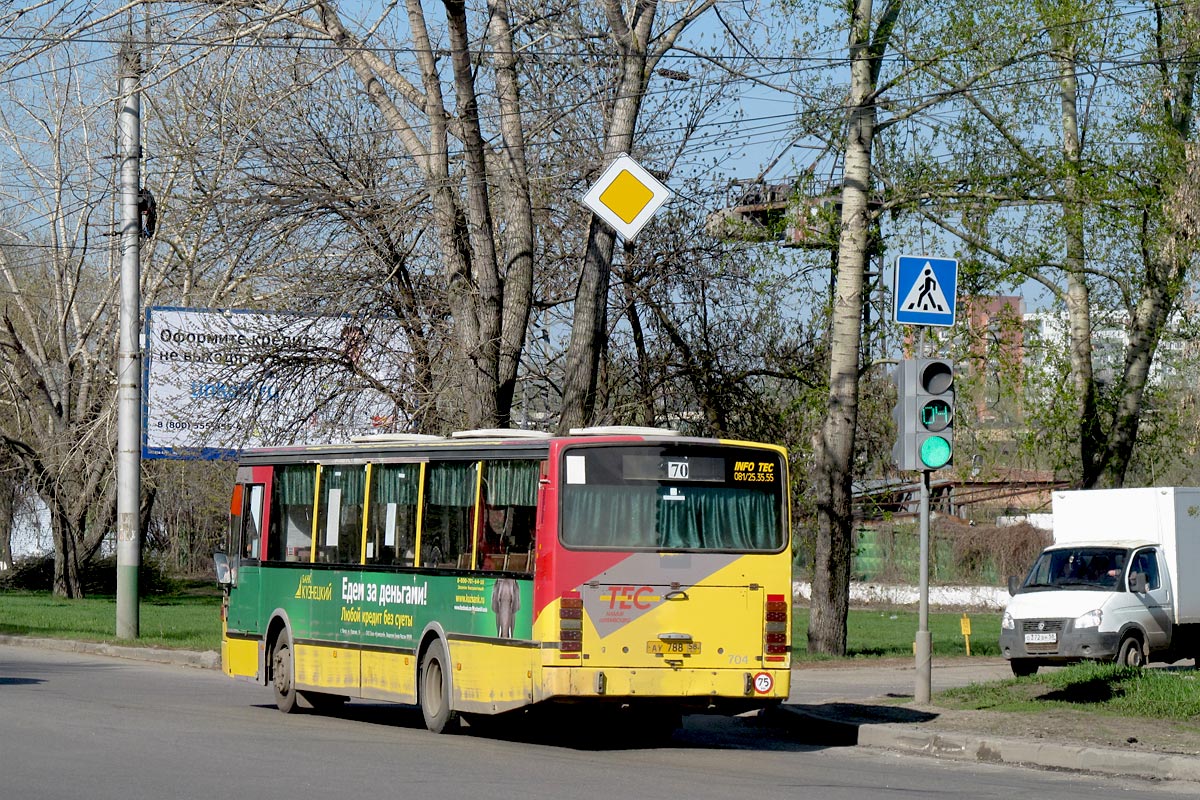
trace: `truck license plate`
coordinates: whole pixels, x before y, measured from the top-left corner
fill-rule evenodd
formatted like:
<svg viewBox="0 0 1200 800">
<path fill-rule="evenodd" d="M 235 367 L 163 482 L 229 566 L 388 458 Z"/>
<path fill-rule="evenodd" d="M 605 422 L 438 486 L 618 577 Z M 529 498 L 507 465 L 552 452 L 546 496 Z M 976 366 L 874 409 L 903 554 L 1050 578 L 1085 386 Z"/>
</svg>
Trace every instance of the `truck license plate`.
<svg viewBox="0 0 1200 800">
<path fill-rule="evenodd" d="M 1024 639 L 1025 643 L 1055 643 L 1057 640 L 1057 634 L 1053 632 L 1047 633 L 1029 633 L 1025 634 Z"/>
</svg>

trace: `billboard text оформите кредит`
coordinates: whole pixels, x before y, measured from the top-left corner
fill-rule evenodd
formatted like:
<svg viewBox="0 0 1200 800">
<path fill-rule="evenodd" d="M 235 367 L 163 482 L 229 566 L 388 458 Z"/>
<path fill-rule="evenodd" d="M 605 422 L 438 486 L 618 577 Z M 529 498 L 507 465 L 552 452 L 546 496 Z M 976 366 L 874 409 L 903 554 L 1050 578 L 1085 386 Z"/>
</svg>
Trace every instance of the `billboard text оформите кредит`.
<svg viewBox="0 0 1200 800">
<path fill-rule="evenodd" d="M 149 458 L 211 458 L 234 454 L 244 448 L 346 441 L 354 435 L 404 430 L 403 410 L 382 389 L 398 390 L 406 384 L 406 340 L 397 323 L 370 319 L 245 311 L 154 307 L 147 310 L 143 398 L 143 456 Z"/>
</svg>

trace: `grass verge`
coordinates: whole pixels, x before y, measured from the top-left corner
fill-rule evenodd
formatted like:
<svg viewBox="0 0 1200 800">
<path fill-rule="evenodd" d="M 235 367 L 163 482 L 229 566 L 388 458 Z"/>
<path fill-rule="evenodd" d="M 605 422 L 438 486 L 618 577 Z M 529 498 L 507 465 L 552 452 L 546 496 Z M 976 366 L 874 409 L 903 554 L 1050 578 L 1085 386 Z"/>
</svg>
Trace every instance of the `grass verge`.
<svg viewBox="0 0 1200 800">
<path fill-rule="evenodd" d="M 894 657 L 911 657 L 919 619 L 916 610 L 891 610 L 851 609 L 847 615 L 847 655 L 851 658 Z M 962 612 L 930 612 L 929 619 L 933 656 L 966 656 L 965 642 L 961 632 Z M 1000 613 L 968 613 L 971 626 L 970 648 L 972 656 L 999 656 Z M 805 608 L 795 608 L 793 618 L 793 659 L 800 661 L 821 661 L 834 660 L 829 656 L 807 654 L 806 648 L 809 611 Z"/>
<path fill-rule="evenodd" d="M 1110 664 L 1084 662 L 1033 676 L 946 690 L 938 694 L 936 702 L 946 708 L 1031 713 L 1045 712 L 1050 709 L 1073 709 L 1126 717 L 1138 717 L 1184 721 L 1200 719 L 1200 672 L 1192 669 L 1138 669 Z"/>
<path fill-rule="evenodd" d="M 136 641 L 116 638 L 116 602 L 114 597 L 91 597 L 79 600 L 68 600 L 43 592 L 12 591 L 0 593 L 0 634 L 93 641 L 194 650 L 220 650 L 220 593 L 209 592 L 142 598 L 139 607 L 139 637 Z"/>
</svg>

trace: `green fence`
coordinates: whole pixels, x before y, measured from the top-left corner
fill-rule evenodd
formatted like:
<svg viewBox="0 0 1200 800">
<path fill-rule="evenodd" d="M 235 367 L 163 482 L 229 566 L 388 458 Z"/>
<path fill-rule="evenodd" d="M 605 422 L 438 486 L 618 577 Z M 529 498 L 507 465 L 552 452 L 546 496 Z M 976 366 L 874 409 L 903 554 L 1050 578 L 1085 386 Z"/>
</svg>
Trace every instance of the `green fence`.
<svg viewBox="0 0 1200 800">
<path fill-rule="evenodd" d="M 919 582 L 920 545 L 918 532 L 900 529 L 888 531 L 861 528 L 856 531 L 851 576 L 856 581 L 899 583 L 915 583 Z M 994 558 L 974 547 L 966 547 L 952 538 L 930 535 L 930 581 L 947 584 L 965 584 L 998 585 L 1000 577 Z"/>
</svg>

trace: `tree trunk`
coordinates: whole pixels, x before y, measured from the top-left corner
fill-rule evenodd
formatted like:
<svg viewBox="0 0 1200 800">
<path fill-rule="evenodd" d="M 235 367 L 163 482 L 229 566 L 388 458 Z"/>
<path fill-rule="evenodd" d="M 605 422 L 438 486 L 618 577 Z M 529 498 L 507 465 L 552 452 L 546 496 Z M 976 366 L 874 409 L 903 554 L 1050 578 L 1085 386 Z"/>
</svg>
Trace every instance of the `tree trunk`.
<svg viewBox="0 0 1200 800">
<path fill-rule="evenodd" d="M 1092 327 L 1090 311 L 1090 291 L 1086 276 L 1084 201 L 1080 184 L 1081 137 L 1079 132 L 1078 105 L 1077 50 L 1067 27 L 1059 26 L 1052 35 L 1059 77 L 1058 81 L 1062 123 L 1063 153 L 1067 171 L 1063 184 L 1062 220 L 1065 238 L 1066 306 L 1068 318 L 1070 367 L 1079 421 L 1079 450 L 1082 488 L 1092 488 L 1099 478 L 1104 444 L 1104 433 L 1098 412 L 1092 357 Z"/>
<path fill-rule="evenodd" d="M 615 238 L 615 233 L 597 217 L 592 216 L 583 265 L 577 287 L 570 343 L 565 358 L 565 372 L 563 380 L 563 404 L 558 431 L 564 433 L 575 427 L 585 426 L 591 422 L 595 408 L 599 359 L 607 337 L 607 299 Z"/>
<path fill-rule="evenodd" d="M 489 32 L 496 72 L 496 90 L 501 109 L 500 125 L 504 146 L 498 158 L 505 176 L 499 183 L 500 204 L 505 209 L 502 312 L 498 358 L 497 405 L 497 423 L 503 427 L 510 424 L 519 366 L 528 329 L 533 297 L 534 255 L 536 238 L 522 118 L 516 55 L 513 51 L 507 0 L 493 0 L 493 11 L 489 24 Z"/>
<path fill-rule="evenodd" d="M 868 255 L 871 221 L 868 200 L 871 183 L 871 159 L 876 120 L 874 89 L 876 74 L 870 49 L 872 0 L 858 0 L 852 21 L 850 43 L 851 62 L 850 115 L 842 190 L 842 213 L 838 249 L 837 272 L 830 342 L 830 372 L 827 416 L 814 441 L 815 464 L 813 486 L 817 509 L 817 531 L 808 648 L 811 653 L 845 655 L 852 530 L 852 484 L 858 409 L 858 391 L 865 268 Z"/>
<path fill-rule="evenodd" d="M 82 584 L 80 579 L 76 529 L 60 508 L 51 505 L 51 523 L 55 550 L 54 559 L 53 592 L 56 596 L 73 599 L 83 598 Z"/>
<path fill-rule="evenodd" d="M 0 564 L 13 565 L 12 542 L 12 531 L 15 502 L 15 483 L 6 475 L 0 475 Z"/>
<path fill-rule="evenodd" d="M 1147 288 L 1136 309 L 1129 331 L 1119 395 L 1106 447 L 1097 463 L 1097 473 L 1094 485 L 1118 489 L 1123 485 L 1137 439 L 1145 391 L 1149 378 L 1155 352 L 1168 318 L 1178 302 L 1187 268 L 1186 261 L 1171 263 L 1175 257 L 1175 235 L 1172 235 L 1159 257 L 1163 262 L 1148 264 Z"/>
<path fill-rule="evenodd" d="M 593 214 L 591 222 L 575 299 L 573 325 L 565 362 L 563 385 L 563 407 L 558 428 L 560 432 L 591 423 L 594 414 L 600 361 L 607 339 L 607 307 L 613 254 L 616 238 L 615 232 Z M 631 151 L 638 116 L 646 88 L 649 39 L 655 17 L 656 3 L 639 0 L 632 30 L 623 24 L 619 3 L 607 2 L 606 7 L 621 54 L 620 74 L 605 136 L 602 167 L 612 162 L 622 153 Z"/>
</svg>

